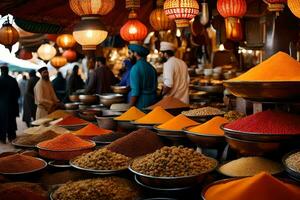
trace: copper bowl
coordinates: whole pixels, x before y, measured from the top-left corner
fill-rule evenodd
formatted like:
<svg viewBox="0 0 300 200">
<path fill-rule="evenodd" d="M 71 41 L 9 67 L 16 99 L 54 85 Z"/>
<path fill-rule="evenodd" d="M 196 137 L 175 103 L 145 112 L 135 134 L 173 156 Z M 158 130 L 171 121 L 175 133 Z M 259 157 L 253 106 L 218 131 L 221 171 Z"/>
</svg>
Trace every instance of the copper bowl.
<svg viewBox="0 0 300 200">
<path fill-rule="evenodd" d="M 238 97 L 240 97 L 251 100 L 260 101 L 277 101 L 292 100 L 294 101 L 300 99 L 300 81 L 287 81 L 267 82 L 235 81 L 225 81 L 224 86 L 234 95 Z"/>
<path fill-rule="evenodd" d="M 98 96 L 96 95 L 79 95 L 79 98 L 81 102 L 85 104 L 89 104 L 89 105 L 97 103 L 99 100 L 98 101 Z"/>
<path fill-rule="evenodd" d="M 71 102 L 79 102 L 80 101 L 79 96 L 80 95 L 69 95 L 69 98 Z"/>
<path fill-rule="evenodd" d="M 241 155 L 246 156 L 261 156 L 275 152 L 279 150 L 282 146 L 281 142 L 280 141 L 274 142 L 251 141 L 238 139 L 236 138 L 230 137 L 226 135 L 225 136 L 226 140 L 230 147 L 234 150 Z"/>
<path fill-rule="evenodd" d="M 106 94 L 98 95 L 100 98 L 100 103 L 101 103 L 108 107 L 112 105 L 113 104 L 117 103 L 121 103 L 125 101 L 125 99 L 123 95 L 122 94 L 108 93 Z"/>
<path fill-rule="evenodd" d="M 40 156 L 48 159 L 59 160 L 71 160 L 71 159 L 80 155 L 84 153 L 87 153 L 93 151 L 93 150 L 96 145 L 94 141 L 90 141 L 91 145 L 90 147 L 82 148 L 78 149 L 62 150 L 52 150 L 40 147 L 37 144 L 38 151 L 39 149 L 39 154 Z"/>
<path fill-rule="evenodd" d="M 111 86 L 112 89 L 114 93 L 121 94 L 127 94 L 129 91 L 129 87 L 125 86 L 120 86 L 114 85 L 116 86 Z"/>
<path fill-rule="evenodd" d="M 65 108 L 65 109 L 70 110 L 78 110 L 79 108 L 80 103 L 78 102 L 75 102 L 71 103 L 66 103 L 64 104 Z"/>
</svg>

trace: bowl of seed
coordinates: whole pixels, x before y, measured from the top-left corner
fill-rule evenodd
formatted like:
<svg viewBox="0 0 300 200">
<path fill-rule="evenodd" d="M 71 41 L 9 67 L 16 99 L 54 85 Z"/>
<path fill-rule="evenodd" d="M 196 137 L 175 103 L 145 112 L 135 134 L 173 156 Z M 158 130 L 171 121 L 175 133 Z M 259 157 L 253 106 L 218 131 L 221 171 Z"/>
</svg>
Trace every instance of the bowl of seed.
<svg viewBox="0 0 300 200">
<path fill-rule="evenodd" d="M 300 149 L 293 151 L 285 155 L 282 160 L 283 164 L 285 168 L 285 170 L 291 178 L 296 179 L 298 181 L 300 181 Z"/>
<path fill-rule="evenodd" d="M 183 111 L 182 114 L 196 121 L 200 122 L 204 122 L 214 117 L 219 116 L 224 116 L 225 112 L 217 108 L 212 107 L 208 106 L 206 107 L 204 107 L 190 110 L 186 111 Z"/>
<path fill-rule="evenodd" d="M 180 146 L 176 146 L 168 147 L 166 146 L 158 150 L 153 153 L 137 158 L 132 161 L 129 166 L 129 170 L 139 177 L 139 181 L 146 185 L 158 188 L 180 188 L 194 185 L 203 181 L 207 174 L 212 171 L 217 167 L 218 163 L 214 158 L 207 157 L 191 148 L 187 148 Z"/>
</svg>

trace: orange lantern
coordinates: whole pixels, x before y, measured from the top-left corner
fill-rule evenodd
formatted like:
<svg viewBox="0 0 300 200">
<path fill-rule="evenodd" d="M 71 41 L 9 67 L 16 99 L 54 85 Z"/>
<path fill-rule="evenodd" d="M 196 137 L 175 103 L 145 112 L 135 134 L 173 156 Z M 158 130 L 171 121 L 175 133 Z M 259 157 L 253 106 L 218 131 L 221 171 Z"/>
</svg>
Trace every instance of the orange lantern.
<svg viewBox="0 0 300 200">
<path fill-rule="evenodd" d="M 69 49 L 69 50 L 64 51 L 62 55 L 64 57 L 67 59 L 67 62 L 71 62 L 76 60 L 77 59 L 77 55 L 76 51 L 72 50 Z"/>
<path fill-rule="evenodd" d="M 288 0 L 287 2 L 288 6 L 291 11 L 296 17 L 300 18 L 300 2 L 297 0 Z"/>
<path fill-rule="evenodd" d="M 129 20 L 121 27 L 120 34 L 123 39 L 132 43 L 135 43 L 142 40 L 147 36 L 147 31 L 148 33 L 147 27 L 141 22 L 137 19 L 137 14 L 132 10 L 129 15 Z"/>
<path fill-rule="evenodd" d="M 157 8 L 152 11 L 150 15 L 150 23 L 154 30 L 159 31 L 164 31 L 172 28 L 173 23 L 167 16 L 164 11 L 162 7 L 163 7 L 163 1 L 161 0 L 157 0 Z"/>
<path fill-rule="evenodd" d="M 4 48 L 8 48 L 11 51 L 12 46 L 17 42 L 18 42 L 19 38 L 19 34 L 17 30 L 9 23 L 8 18 L 7 21 L 3 23 L 3 25 L 1 29 L 0 30 L 0 44 L 4 45 L 6 47 Z"/>
<path fill-rule="evenodd" d="M 69 0 L 69 3 L 70 7 L 74 13 L 80 16 L 89 15 L 105 15 L 109 13 L 113 8 L 115 4 L 115 0 Z"/>
<path fill-rule="evenodd" d="M 59 35 L 56 40 L 56 42 L 59 47 L 66 48 L 72 48 L 76 43 L 75 39 L 74 39 L 73 35 L 69 34 L 61 34 L 63 35 Z"/>
<path fill-rule="evenodd" d="M 17 54 L 17 56 L 19 59 L 26 60 L 30 60 L 33 56 L 32 57 L 32 52 L 25 50 L 27 49 L 21 48 Z"/>
<path fill-rule="evenodd" d="M 52 58 L 50 62 L 53 67 L 57 69 L 61 68 L 62 67 L 67 64 L 67 59 L 65 57 L 61 56 L 56 56 Z"/>
<path fill-rule="evenodd" d="M 241 41 L 243 38 L 243 31 L 240 19 L 238 18 L 228 17 L 230 18 L 225 18 L 226 37 L 227 38 L 234 41 Z"/>
<path fill-rule="evenodd" d="M 166 0 L 164 3 L 164 9 L 165 13 L 171 20 L 175 19 L 176 25 L 178 28 L 183 27 L 188 27 L 189 25 L 189 21 L 197 15 L 198 15 L 199 11 L 199 5 L 197 1 L 195 0 Z"/>
<path fill-rule="evenodd" d="M 247 4 L 245 0 L 218 0 L 217 3 L 217 9 L 220 14 L 225 18 L 226 36 L 227 38 L 231 40 L 236 41 L 242 40 L 243 36 L 242 28 L 240 19 L 239 18 L 245 15 L 247 10 Z"/>
</svg>

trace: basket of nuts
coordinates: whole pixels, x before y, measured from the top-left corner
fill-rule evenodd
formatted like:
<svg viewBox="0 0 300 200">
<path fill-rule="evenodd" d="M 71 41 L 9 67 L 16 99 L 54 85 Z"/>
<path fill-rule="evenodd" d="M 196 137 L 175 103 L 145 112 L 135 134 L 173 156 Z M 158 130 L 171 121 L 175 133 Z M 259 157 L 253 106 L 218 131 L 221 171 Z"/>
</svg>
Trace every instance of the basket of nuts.
<svg viewBox="0 0 300 200">
<path fill-rule="evenodd" d="M 137 158 L 132 161 L 129 166 L 129 170 L 135 174 L 141 182 L 145 185 L 154 187 L 159 188 L 181 188 L 191 186 L 201 182 L 209 172 L 215 170 L 218 164 L 217 160 L 207 157 L 191 148 L 186 148 L 181 146 L 177 147 L 176 146 L 168 147 L 166 146 L 158 150 L 153 153 Z"/>
</svg>

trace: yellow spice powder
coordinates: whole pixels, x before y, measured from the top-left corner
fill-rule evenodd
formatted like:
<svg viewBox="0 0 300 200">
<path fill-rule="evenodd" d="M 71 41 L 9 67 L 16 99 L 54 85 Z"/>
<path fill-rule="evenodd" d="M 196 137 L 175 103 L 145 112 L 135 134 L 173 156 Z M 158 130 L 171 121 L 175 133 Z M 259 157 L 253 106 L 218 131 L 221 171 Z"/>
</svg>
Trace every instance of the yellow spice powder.
<svg viewBox="0 0 300 200">
<path fill-rule="evenodd" d="M 174 116 L 169 113 L 161 107 L 159 106 L 158 106 L 153 109 L 153 110 L 143 117 L 137 120 L 135 120 L 136 123 L 143 124 L 160 124 L 164 123 L 169 120 L 173 118 Z"/>
<path fill-rule="evenodd" d="M 121 115 L 113 119 L 120 121 L 131 121 L 136 120 L 146 115 L 145 113 L 144 113 L 134 106 L 132 107 L 124 113 Z"/>
<path fill-rule="evenodd" d="M 194 127 L 189 130 L 191 132 L 202 134 L 217 135 L 224 135 L 224 131 L 220 128 L 221 125 L 225 123 L 228 123 L 228 120 L 222 117 L 217 116 L 206 122 L 198 126 Z"/>
<path fill-rule="evenodd" d="M 172 130 L 179 131 L 186 127 L 196 125 L 200 124 L 199 123 L 192 120 L 182 114 L 181 114 L 177 116 L 158 126 L 159 129 Z"/>
</svg>

